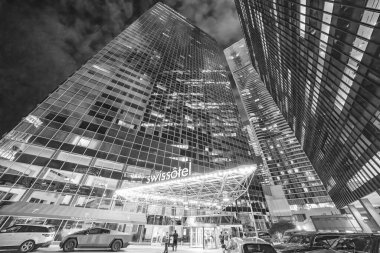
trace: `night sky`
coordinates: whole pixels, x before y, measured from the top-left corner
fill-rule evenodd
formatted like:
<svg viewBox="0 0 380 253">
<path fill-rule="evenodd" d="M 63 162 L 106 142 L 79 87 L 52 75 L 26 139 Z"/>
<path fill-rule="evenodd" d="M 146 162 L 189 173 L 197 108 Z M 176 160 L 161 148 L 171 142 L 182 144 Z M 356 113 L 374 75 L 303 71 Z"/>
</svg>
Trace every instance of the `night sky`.
<svg viewBox="0 0 380 253">
<path fill-rule="evenodd" d="M 53 90 L 82 65 L 144 12 L 152 6 L 158 0 L 23 0 L 0 0 L 0 136 L 9 131 L 24 117 L 49 95 Z M 233 0 L 165 0 L 164 2 L 193 21 L 196 25 L 215 38 L 222 46 L 226 47 L 242 38 L 241 30 Z"/>
</svg>

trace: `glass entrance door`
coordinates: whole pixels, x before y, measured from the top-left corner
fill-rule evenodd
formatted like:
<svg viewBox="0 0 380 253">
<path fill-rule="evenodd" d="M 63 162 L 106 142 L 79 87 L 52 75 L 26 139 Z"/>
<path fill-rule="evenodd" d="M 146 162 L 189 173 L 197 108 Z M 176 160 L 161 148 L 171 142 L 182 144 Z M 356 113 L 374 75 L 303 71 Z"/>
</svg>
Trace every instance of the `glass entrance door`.
<svg viewBox="0 0 380 253">
<path fill-rule="evenodd" d="M 215 241 L 216 235 L 216 229 L 214 228 L 204 228 L 204 248 L 207 249 L 215 249 L 216 247 L 216 239 Z"/>
<path fill-rule="evenodd" d="M 204 234 L 203 236 L 204 228 L 200 227 L 191 227 L 190 230 L 190 247 L 203 247 L 203 242 Z"/>
</svg>

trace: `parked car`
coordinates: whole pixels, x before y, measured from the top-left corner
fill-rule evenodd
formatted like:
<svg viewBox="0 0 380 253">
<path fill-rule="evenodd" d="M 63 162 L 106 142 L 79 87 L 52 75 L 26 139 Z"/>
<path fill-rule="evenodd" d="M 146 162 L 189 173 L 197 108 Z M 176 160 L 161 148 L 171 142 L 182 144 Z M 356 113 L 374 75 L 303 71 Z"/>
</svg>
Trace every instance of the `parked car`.
<svg viewBox="0 0 380 253">
<path fill-rule="evenodd" d="M 380 253 L 380 234 L 371 234 L 360 233 L 356 234 L 350 234 L 344 235 L 337 239 L 330 248 L 313 251 L 313 253 Z"/>
<path fill-rule="evenodd" d="M 52 242 L 54 238 L 55 230 L 54 226 L 34 225 L 28 225 L 21 224 L 19 225 L 14 225 L 0 231 L 0 249 L 17 249 L 21 252 L 29 252 L 37 249 L 41 247 L 49 247 Z"/>
<path fill-rule="evenodd" d="M 276 251 L 273 247 L 273 246 L 266 242 L 262 239 L 258 238 L 248 238 L 244 239 L 234 237 L 236 238 L 232 238 L 233 242 L 232 247 L 228 249 L 230 253 L 254 253 L 252 252 L 259 253 L 257 252 L 264 253 L 276 253 Z"/>
<path fill-rule="evenodd" d="M 286 230 L 283 235 L 281 239 L 281 242 L 286 243 L 290 238 L 293 234 L 301 232 L 305 232 L 303 231 L 302 231 L 294 229 L 289 229 L 291 230 Z"/>
<path fill-rule="evenodd" d="M 272 243 L 272 239 L 271 236 L 268 232 L 258 232 L 258 237 L 264 240 L 269 243 Z"/>
<path fill-rule="evenodd" d="M 287 242 L 287 243 L 276 245 L 274 246 L 277 251 L 283 253 L 303 252 L 316 250 L 319 249 L 330 248 L 334 242 L 345 233 L 331 233 L 309 232 L 299 232 L 294 234 L 293 234 Z"/>
<path fill-rule="evenodd" d="M 72 251 L 76 248 L 111 248 L 112 251 L 118 251 L 122 248 L 126 248 L 129 244 L 132 238 L 132 235 L 117 231 L 101 228 L 92 228 L 83 230 L 66 236 L 62 239 L 59 246 L 66 252 Z"/>
</svg>

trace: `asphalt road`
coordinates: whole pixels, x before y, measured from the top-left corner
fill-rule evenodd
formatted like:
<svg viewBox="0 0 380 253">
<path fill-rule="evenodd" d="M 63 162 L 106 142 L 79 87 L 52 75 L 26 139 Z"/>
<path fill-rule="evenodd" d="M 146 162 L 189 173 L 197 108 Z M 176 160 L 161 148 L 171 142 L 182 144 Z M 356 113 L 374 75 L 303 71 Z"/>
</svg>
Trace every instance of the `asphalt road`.
<svg viewBox="0 0 380 253">
<path fill-rule="evenodd" d="M 164 247 L 145 245 L 130 245 L 128 248 L 122 249 L 118 252 L 139 253 L 162 253 L 164 249 Z M 177 250 L 178 253 L 218 253 L 216 252 L 221 253 L 222 251 L 221 249 L 207 250 L 200 249 L 196 248 L 191 248 L 188 246 L 179 246 Z M 37 253 L 56 252 L 64 252 L 60 249 L 58 245 L 52 245 L 48 248 L 43 248 L 36 250 L 38 251 L 32 251 Z M 75 252 L 86 253 L 97 253 L 108 252 L 106 253 L 112 252 L 108 249 L 75 249 Z M 16 253 L 18 251 L 9 251 L 11 250 L 1 251 L 0 249 L 0 253 L 7 252 L 8 253 L 14 252 Z M 169 253 L 173 252 L 171 248 L 169 248 Z"/>
</svg>

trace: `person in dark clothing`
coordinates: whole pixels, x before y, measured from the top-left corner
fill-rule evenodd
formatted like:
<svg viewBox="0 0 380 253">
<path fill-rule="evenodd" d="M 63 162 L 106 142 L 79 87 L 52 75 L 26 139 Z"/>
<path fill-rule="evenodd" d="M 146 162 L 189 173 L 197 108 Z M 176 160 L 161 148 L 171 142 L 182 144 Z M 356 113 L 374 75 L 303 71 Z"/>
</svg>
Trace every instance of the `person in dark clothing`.
<svg viewBox="0 0 380 253">
<path fill-rule="evenodd" d="M 221 247 L 223 247 L 224 243 L 224 236 L 222 232 L 221 232 L 219 236 L 219 240 L 220 240 Z"/>
<path fill-rule="evenodd" d="M 166 244 L 165 245 L 164 252 L 162 253 L 168 253 L 168 250 L 169 236 L 167 232 L 166 235 L 163 237 L 162 242 Z"/>
<path fill-rule="evenodd" d="M 173 245 L 172 243 L 173 250 L 174 252 L 174 248 L 176 252 L 177 250 L 178 236 L 177 232 L 176 231 L 175 229 L 173 236 L 172 234 L 173 238 Z"/>
</svg>

